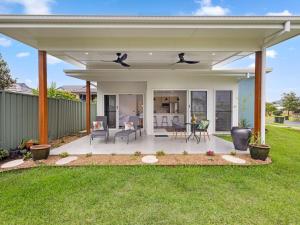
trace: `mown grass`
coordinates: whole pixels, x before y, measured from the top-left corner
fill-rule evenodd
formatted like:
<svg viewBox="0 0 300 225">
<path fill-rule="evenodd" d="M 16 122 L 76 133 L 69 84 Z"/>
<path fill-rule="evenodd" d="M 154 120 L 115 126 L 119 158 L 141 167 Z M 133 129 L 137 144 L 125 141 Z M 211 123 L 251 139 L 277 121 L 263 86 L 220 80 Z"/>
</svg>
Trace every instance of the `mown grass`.
<svg viewBox="0 0 300 225">
<path fill-rule="evenodd" d="M 60 168 L 42 167 L 28 170 L 0 173 L 0 224 L 143 224 L 284 224 L 300 224 L 300 132 L 286 128 L 270 127 L 267 136 L 268 143 L 272 145 L 271 155 L 273 160 L 273 164 L 266 166 L 245 167 L 233 166 L 210 166 L 202 167 L 194 166 L 184 167 L 134 166 L 96 166 L 73 168 Z"/>
</svg>

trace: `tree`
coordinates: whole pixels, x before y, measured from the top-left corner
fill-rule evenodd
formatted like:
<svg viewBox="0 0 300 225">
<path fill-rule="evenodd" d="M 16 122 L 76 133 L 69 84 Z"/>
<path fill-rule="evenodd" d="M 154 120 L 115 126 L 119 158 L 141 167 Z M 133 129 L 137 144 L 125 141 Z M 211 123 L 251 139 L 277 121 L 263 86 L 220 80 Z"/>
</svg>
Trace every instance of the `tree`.
<svg viewBox="0 0 300 225">
<path fill-rule="evenodd" d="M 54 82 L 53 81 L 47 91 L 47 96 L 51 98 L 61 99 L 72 100 L 77 100 L 76 97 L 76 95 L 70 92 L 62 90 L 58 90 L 56 87 L 56 83 Z M 33 94 L 38 95 L 39 92 L 38 89 L 33 89 Z"/>
<path fill-rule="evenodd" d="M 290 112 L 291 111 L 295 111 L 299 108 L 300 104 L 300 102 L 299 97 L 297 97 L 295 92 L 291 92 L 289 93 L 283 93 L 282 99 L 283 107 L 285 107 L 285 108 L 288 112 L 288 117 Z"/>
<path fill-rule="evenodd" d="M 268 103 L 267 101 L 266 106 L 266 111 L 267 115 L 271 116 L 273 112 L 277 110 L 274 104 L 272 103 Z"/>
<path fill-rule="evenodd" d="M 12 78 L 10 74 L 10 70 L 6 62 L 2 57 L 0 53 L 0 90 L 5 90 L 3 89 L 8 88 L 12 86 L 16 81 L 13 79 Z"/>
</svg>

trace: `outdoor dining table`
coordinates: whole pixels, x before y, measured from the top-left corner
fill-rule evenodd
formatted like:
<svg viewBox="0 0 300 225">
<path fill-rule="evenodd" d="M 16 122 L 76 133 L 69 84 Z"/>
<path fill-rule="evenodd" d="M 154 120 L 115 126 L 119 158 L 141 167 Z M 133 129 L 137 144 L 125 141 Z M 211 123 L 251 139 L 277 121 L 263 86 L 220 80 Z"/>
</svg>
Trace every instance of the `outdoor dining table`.
<svg viewBox="0 0 300 225">
<path fill-rule="evenodd" d="M 200 123 L 186 123 L 184 124 L 191 127 L 191 134 L 187 137 L 186 142 L 188 142 L 192 137 L 193 139 L 196 138 L 198 144 L 200 142 L 201 138 L 201 136 L 198 136 L 196 133 L 197 127 L 198 127 Z"/>
</svg>

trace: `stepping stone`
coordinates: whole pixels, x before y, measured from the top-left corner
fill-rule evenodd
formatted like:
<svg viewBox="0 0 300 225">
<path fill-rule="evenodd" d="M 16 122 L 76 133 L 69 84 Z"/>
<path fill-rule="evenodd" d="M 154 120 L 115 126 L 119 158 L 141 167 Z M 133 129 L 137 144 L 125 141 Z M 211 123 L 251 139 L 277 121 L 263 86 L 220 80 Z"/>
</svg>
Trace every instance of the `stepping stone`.
<svg viewBox="0 0 300 225">
<path fill-rule="evenodd" d="M 58 161 L 57 160 L 55 164 L 58 165 L 64 165 L 69 163 L 78 159 L 78 157 L 76 156 L 70 156 L 60 159 Z"/>
<path fill-rule="evenodd" d="M 14 160 L 3 164 L 1 167 L 3 169 L 16 167 L 24 163 L 23 159 L 17 159 L 19 160 Z"/>
<path fill-rule="evenodd" d="M 145 156 L 142 158 L 142 162 L 148 164 L 153 164 L 158 162 L 158 158 L 157 160 L 156 156 L 152 155 L 147 155 L 149 156 Z"/>
<path fill-rule="evenodd" d="M 229 155 L 222 155 L 222 158 L 227 161 L 232 163 L 239 164 L 245 164 L 246 162 L 246 161 L 237 157 Z"/>
</svg>

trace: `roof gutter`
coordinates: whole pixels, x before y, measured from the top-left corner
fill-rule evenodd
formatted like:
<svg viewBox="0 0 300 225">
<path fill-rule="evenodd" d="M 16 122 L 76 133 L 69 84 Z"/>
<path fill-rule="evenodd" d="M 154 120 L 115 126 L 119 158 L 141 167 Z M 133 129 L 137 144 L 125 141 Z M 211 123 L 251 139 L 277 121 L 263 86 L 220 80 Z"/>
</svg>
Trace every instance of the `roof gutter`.
<svg viewBox="0 0 300 225">
<path fill-rule="evenodd" d="M 283 29 L 271 35 L 264 39 L 263 46 L 264 47 L 268 46 L 271 42 L 275 40 L 280 36 L 286 33 L 291 31 L 291 21 L 286 21 L 283 25 Z"/>
</svg>

